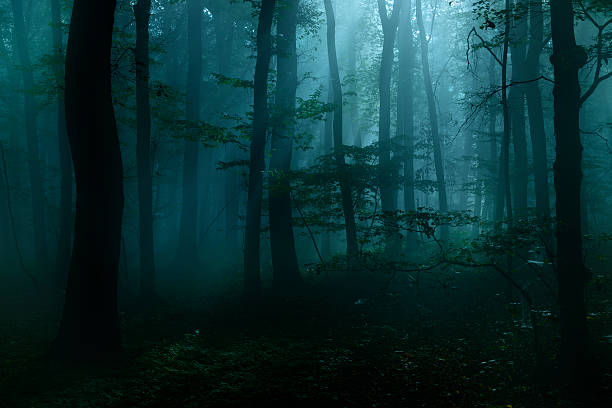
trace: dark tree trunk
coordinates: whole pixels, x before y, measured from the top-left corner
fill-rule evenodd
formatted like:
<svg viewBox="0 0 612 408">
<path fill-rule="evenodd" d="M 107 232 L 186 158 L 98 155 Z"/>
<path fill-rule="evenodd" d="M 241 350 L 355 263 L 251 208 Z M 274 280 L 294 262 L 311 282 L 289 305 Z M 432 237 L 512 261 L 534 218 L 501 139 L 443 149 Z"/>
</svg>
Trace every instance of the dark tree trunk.
<svg viewBox="0 0 612 408">
<path fill-rule="evenodd" d="M 433 146 L 434 154 L 434 161 L 436 173 L 439 207 L 440 211 L 444 212 L 448 211 L 448 205 L 445 181 L 444 167 L 443 163 L 441 142 L 439 134 L 437 112 L 430 71 L 428 52 L 428 43 L 422 13 L 421 0 L 416 0 L 416 16 L 420 34 L 422 67 L 423 71 L 424 84 L 427 97 L 428 108 Z M 448 240 L 448 228 L 442 228 L 442 238 Z"/>
<path fill-rule="evenodd" d="M 509 219 L 512 218 L 512 208 L 510 188 L 509 167 L 509 156 L 511 131 L 510 120 L 507 97 L 507 75 L 510 23 L 510 1 L 506 0 L 506 6 L 505 25 L 501 71 L 501 93 L 503 117 L 503 136 L 501 146 L 499 165 L 499 172 L 496 196 L 495 217 L 495 221 L 502 221 L 504 217 L 504 205 L 506 209 L 506 215 Z"/>
<path fill-rule="evenodd" d="M 34 85 L 33 69 L 27 44 L 27 38 L 24 17 L 22 0 L 10 0 L 14 19 L 14 44 L 22 69 L 24 91 L 24 108 L 30 185 L 32 197 L 31 199 L 32 207 L 34 235 L 34 242 L 37 260 L 44 263 L 47 258 L 47 253 L 45 209 L 45 200 L 41 166 L 39 158 L 39 148 L 37 130 L 37 109 L 33 91 Z"/>
<path fill-rule="evenodd" d="M 511 124 L 512 136 L 514 151 L 514 209 L 517 215 L 526 215 L 527 211 L 528 164 L 526 134 L 524 85 L 513 84 L 510 88 L 508 94 L 508 107 Z M 512 15 L 513 26 L 511 27 L 509 43 L 511 54 L 512 70 L 511 79 L 514 84 L 526 80 L 525 74 L 527 30 L 527 17 L 524 13 L 522 1 L 518 0 L 515 4 L 520 15 Z"/>
<path fill-rule="evenodd" d="M 378 0 L 379 13 L 383 30 L 383 46 L 379 78 L 379 152 L 381 211 L 385 214 L 393 214 L 397 209 L 397 188 L 394 182 L 396 172 L 392 165 L 391 158 L 391 139 L 390 135 L 391 119 L 391 78 L 394 55 L 395 39 L 399 23 L 399 17 L 402 1 L 394 3 L 392 14 L 388 16 L 385 0 Z M 399 242 L 394 237 L 392 232 L 394 228 L 393 222 L 389 220 L 384 223 L 387 233 L 385 251 L 391 254 L 397 254 L 398 250 L 397 246 Z"/>
<path fill-rule="evenodd" d="M 411 18 L 412 6 L 410 0 L 405 0 L 400 13 L 399 32 L 399 76 L 398 87 L 397 120 L 398 125 L 397 135 L 405 150 L 403 161 L 403 169 L 404 183 L 403 187 L 404 203 L 404 211 L 414 211 L 416 208 L 415 202 L 414 179 L 414 93 L 413 89 L 414 77 L 414 55 L 415 51 Z"/>
<path fill-rule="evenodd" d="M 344 216 L 347 248 L 346 253 L 349 259 L 353 259 L 358 253 L 358 248 L 351 186 L 348 173 L 347 173 L 344 153 L 342 152 L 343 138 L 343 96 L 337 58 L 335 31 L 335 16 L 331 0 L 324 0 L 327 22 L 327 37 L 328 59 L 330 70 L 331 84 L 331 88 L 333 96 L 334 111 L 333 120 L 333 143 L 336 163 L 340 178 L 340 185 L 342 200 L 342 207 Z"/>
<path fill-rule="evenodd" d="M 528 109 L 529 124 L 533 158 L 536 205 L 536 215 L 546 217 L 550 216 L 550 206 L 546 138 L 541 94 L 539 82 L 532 82 L 524 85 Z M 543 32 L 543 19 L 542 2 L 538 0 L 529 1 L 530 22 L 530 33 L 529 48 L 526 59 L 525 68 L 525 75 L 527 79 L 534 79 L 540 76 L 540 64 L 539 60 L 541 51 L 544 45 Z"/>
<path fill-rule="evenodd" d="M 587 335 L 584 292 L 586 277 L 586 271 L 583 263 L 580 196 L 582 176 L 581 166 L 582 154 L 579 125 L 580 91 L 578 71 L 586 62 L 586 51 L 576 45 L 572 4 L 571 0 L 557 0 L 550 3 L 553 50 L 551 59 L 554 69 L 555 81 L 553 93 L 554 97 L 554 122 L 556 145 L 556 159 L 554 165 L 557 222 L 556 226 L 559 304 L 560 308 L 561 344 L 560 355 L 562 370 L 570 384 L 578 385 L 586 373 L 584 369 Z"/>
<path fill-rule="evenodd" d="M 487 193 L 485 197 L 486 211 L 486 215 L 489 221 L 495 220 L 496 192 L 497 182 L 495 179 L 499 172 L 495 166 L 498 162 L 497 139 L 496 126 L 498 111 L 498 104 L 492 99 L 487 105 L 489 148 L 487 159 L 489 166 L 485 188 Z M 488 72 L 489 86 L 493 89 L 496 85 L 496 70 L 497 64 L 495 59 L 491 57 L 489 61 Z"/>
<path fill-rule="evenodd" d="M 56 275 L 58 287 L 64 287 L 70 262 L 70 247 L 72 235 L 73 217 L 72 207 L 73 195 L 73 187 L 72 166 L 70 154 L 70 148 L 66 132 L 66 119 L 64 103 L 64 94 L 60 92 L 57 99 L 57 127 L 59 151 L 60 177 L 60 219 L 56 258 Z M 53 51 L 59 61 L 64 54 L 61 27 L 61 9 L 59 0 L 51 0 L 52 28 Z M 58 89 L 62 89 L 64 85 L 64 71 L 63 64 L 57 63 L 53 67 Z"/>
<path fill-rule="evenodd" d="M 257 32 L 257 56 L 254 83 L 254 106 L 253 127 L 250 154 L 249 177 L 245 240 L 244 269 L 244 286 L 245 296 L 250 299 L 257 298 L 261 292 L 260 269 L 260 243 L 261 213 L 263 189 L 263 172 L 265 168 L 265 151 L 266 139 L 269 117 L 267 103 L 268 96 L 267 87 L 270 61 L 272 49 L 271 30 L 276 0 L 262 0 Z"/>
<path fill-rule="evenodd" d="M 155 274 L 153 224 L 153 209 L 151 147 L 151 126 L 149 88 L 149 24 L 151 5 L 151 0 L 139 0 L 134 6 L 134 11 L 136 23 L 136 39 L 135 56 L 136 78 L 137 126 L 137 161 L 138 181 L 139 215 L 140 285 L 141 296 L 151 299 L 154 295 L 155 287 Z"/>
<path fill-rule="evenodd" d="M 123 181 L 121 155 L 111 96 L 111 75 L 110 54 L 116 2 L 112 0 L 100 2 L 75 0 L 71 19 L 66 59 L 65 103 L 68 135 L 73 159 L 77 191 L 76 202 L 75 235 L 62 320 L 55 345 L 58 352 L 82 358 L 120 350 L 120 331 L 117 304 L 117 288 L 123 204 Z"/>
<path fill-rule="evenodd" d="M 287 0 L 279 9 L 277 29 L 277 75 L 275 104 L 271 142 L 270 170 L 272 175 L 270 180 L 269 203 L 270 240 L 273 271 L 273 285 L 280 290 L 289 290 L 294 289 L 300 284 L 301 280 L 295 246 L 293 230 L 291 196 L 291 188 L 288 177 L 291 167 L 293 144 L 293 139 L 295 131 L 295 109 L 297 82 L 297 60 L 296 37 L 298 0 Z"/>
<path fill-rule="evenodd" d="M 179 230 L 179 237 L 176 263 L 192 269 L 198 262 L 197 250 L 198 202 L 198 163 L 200 146 L 199 137 L 200 103 L 202 68 L 202 15 L 203 7 L 202 0 L 187 0 L 188 16 L 188 60 L 186 114 L 188 138 L 185 142 L 182 182 L 183 187 L 182 198 L 182 207 Z"/>
</svg>

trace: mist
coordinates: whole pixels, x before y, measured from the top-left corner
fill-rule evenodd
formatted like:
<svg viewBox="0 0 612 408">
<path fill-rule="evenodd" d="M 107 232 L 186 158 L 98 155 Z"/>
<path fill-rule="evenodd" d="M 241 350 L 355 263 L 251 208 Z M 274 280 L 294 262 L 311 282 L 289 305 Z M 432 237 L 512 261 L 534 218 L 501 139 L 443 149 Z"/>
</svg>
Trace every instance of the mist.
<svg viewBox="0 0 612 408">
<path fill-rule="evenodd" d="M 437 407 L 504 407 L 609 406 L 612 402 L 611 213 L 612 129 L 612 10 L 607 0 L 451 0 L 220 0 L 48 1 L 0 0 L 0 359 L 0 398 L 10 407 L 236 407 L 240 406 Z"/>
</svg>

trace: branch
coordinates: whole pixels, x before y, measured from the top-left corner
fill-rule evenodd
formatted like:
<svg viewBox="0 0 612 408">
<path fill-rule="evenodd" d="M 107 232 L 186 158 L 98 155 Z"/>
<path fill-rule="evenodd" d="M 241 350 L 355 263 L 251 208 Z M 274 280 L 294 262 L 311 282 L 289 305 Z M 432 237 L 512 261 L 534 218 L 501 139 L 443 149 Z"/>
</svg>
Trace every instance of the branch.
<svg viewBox="0 0 612 408">
<path fill-rule="evenodd" d="M 472 28 L 468 34 L 467 40 L 468 44 L 468 49 L 466 53 L 469 52 L 469 44 L 470 36 L 473 34 L 479 38 L 481 41 L 483 49 L 484 48 L 491 54 L 497 63 L 501 66 L 503 65 L 502 61 L 498 58 L 496 54 L 492 51 L 490 47 L 486 45 L 486 41 L 478 34 L 474 26 Z M 469 57 L 468 59 L 468 67 L 469 65 Z"/>
</svg>

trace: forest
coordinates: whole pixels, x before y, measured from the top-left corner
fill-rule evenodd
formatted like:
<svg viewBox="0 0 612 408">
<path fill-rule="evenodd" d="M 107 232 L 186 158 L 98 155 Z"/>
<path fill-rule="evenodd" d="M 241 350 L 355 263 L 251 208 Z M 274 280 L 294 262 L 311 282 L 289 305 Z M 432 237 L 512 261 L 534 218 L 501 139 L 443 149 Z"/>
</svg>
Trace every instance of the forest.
<svg viewBox="0 0 612 408">
<path fill-rule="evenodd" d="M 612 121 L 612 0 L 0 0 L 0 408 L 264 407 L 488 407 L 493 408 L 612 407 Z"/>
</svg>

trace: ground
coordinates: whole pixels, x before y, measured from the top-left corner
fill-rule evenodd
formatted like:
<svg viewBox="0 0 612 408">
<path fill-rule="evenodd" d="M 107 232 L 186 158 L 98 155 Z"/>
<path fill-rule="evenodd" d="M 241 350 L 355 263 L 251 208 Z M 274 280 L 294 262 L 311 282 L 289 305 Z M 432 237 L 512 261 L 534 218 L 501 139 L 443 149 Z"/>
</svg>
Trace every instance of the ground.
<svg viewBox="0 0 612 408">
<path fill-rule="evenodd" d="M 31 407 L 264 407 L 570 407 L 579 405 L 568 402 L 554 382 L 556 348 L 554 320 L 541 322 L 544 344 L 543 368 L 536 372 L 532 331 L 521 327 L 514 311 L 497 307 L 503 302 L 451 309 L 443 314 L 408 297 L 414 295 L 413 291 L 392 290 L 383 283 L 375 290 L 351 290 L 332 284 L 325 287 L 313 287 L 291 298 L 269 295 L 260 305 L 245 304 L 230 293 L 202 298 L 168 297 L 163 304 L 145 312 L 126 306 L 122 316 L 124 339 L 124 354 L 101 363 L 69 364 L 46 359 L 44 353 L 57 327 L 59 307 L 48 307 L 48 299 L 36 296 L 25 286 L 19 290 L 3 288 L 0 330 L 1 357 L 0 380 L 0 406 L 10 408 Z M 602 363 L 586 407 L 612 407 L 612 371 L 607 363 Z M 590 319 L 593 332 L 612 325 L 600 315 Z M 443 291 L 430 304 L 446 305 Z M 610 347 L 601 341 L 600 355 L 605 356 Z"/>
</svg>

